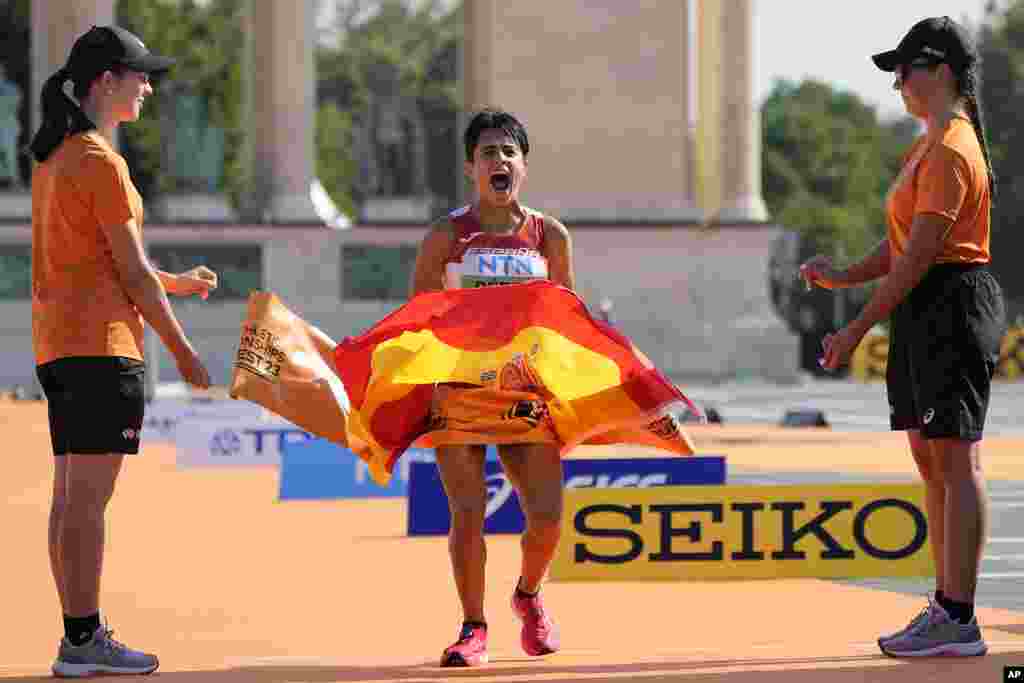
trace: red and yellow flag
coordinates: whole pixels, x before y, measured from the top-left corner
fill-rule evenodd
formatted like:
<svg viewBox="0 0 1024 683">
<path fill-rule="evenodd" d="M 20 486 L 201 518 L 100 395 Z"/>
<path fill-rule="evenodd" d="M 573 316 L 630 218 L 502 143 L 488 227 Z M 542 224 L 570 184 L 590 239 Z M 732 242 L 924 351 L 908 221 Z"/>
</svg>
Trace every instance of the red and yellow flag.
<svg viewBox="0 0 1024 683">
<path fill-rule="evenodd" d="M 450 290 L 419 295 L 360 336 L 345 339 L 334 349 L 334 365 L 348 395 L 347 442 L 369 465 L 375 480 L 386 483 L 400 455 L 412 444 L 429 447 L 457 443 L 510 443 L 547 442 L 557 445 L 563 454 L 579 444 L 635 443 L 683 454 L 693 453 L 693 444 L 680 426 L 683 415 L 699 415 L 698 409 L 626 338 L 610 326 L 591 317 L 582 301 L 571 290 L 543 281 L 494 287 Z"/>
</svg>

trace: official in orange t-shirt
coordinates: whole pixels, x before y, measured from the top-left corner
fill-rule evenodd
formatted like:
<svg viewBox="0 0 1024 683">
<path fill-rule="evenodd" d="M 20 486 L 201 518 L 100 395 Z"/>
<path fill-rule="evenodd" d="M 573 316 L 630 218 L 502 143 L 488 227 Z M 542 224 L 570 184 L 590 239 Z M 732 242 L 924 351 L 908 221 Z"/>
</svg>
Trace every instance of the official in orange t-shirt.
<svg viewBox="0 0 1024 683">
<path fill-rule="evenodd" d="M 982 655 L 988 650 L 973 612 L 978 570 L 987 533 L 988 505 L 980 459 L 980 446 L 993 377 L 1007 321 L 1002 291 L 987 267 L 990 260 L 990 216 L 995 187 L 979 98 L 981 75 L 979 53 L 965 30 L 948 17 L 935 17 L 916 23 L 895 49 L 872 57 L 877 67 L 897 74 L 894 88 L 900 92 L 908 112 L 925 124 L 925 132 L 912 146 L 886 200 L 888 235 L 870 255 L 844 270 L 836 270 L 827 258 L 815 257 L 801 267 L 807 281 L 827 288 L 852 286 L 885 277 L 863 312 L 844 329 L 825 338 L 824 367 L 834 369 L 845 363 L 865 333 L 891 315 L 887 384 L 892 430 L 907 430 L 910 447 L 925 484 L 928 525 L 936 572 L 936 591 L 927 608 L 900 631 L 878 638 L 881 651 L 891 656 Z"/>
<path fill-rule="evenodd" d="M 118 26 L 94 27 L 76 40 L 66 65 L 46 81 L 41 94 L 42 125 L 29 146 L 35 160 L 32 179 L 32 326 L 37 375 L 47 399 L 55 469 L 49 536 L 51 565 L 64 615 L 65 634 L 52 669 L 56 675 L 74 677 L 102 673 L 150 673 L 159 665 L 155 656 L 135 651 L 111 639 L 110 630 L 99 622 L 99 589 L 104 545 L 105 507 L 111 497 L 124 455 L 137 453 L 144 412 L 143 320 L 152 325 L 175 359 L 183 378 L 193 386 L 209 387 L 210 377 L 172 312 L 166 294 L 206 296 L 216 285 L 216 274 L 203 266 L 177 276 L 157 271 L 148 262 L 142 242 L 143 206 L 125 161 L 111 145 L 119 124 L 138 120 L 145 98 L 153 93 L 149 75 L 167 71 L 175 61 L 151 54 L 139 38 Z M 73 98 L 63 89 L 70 82 Z"/>
</svg>

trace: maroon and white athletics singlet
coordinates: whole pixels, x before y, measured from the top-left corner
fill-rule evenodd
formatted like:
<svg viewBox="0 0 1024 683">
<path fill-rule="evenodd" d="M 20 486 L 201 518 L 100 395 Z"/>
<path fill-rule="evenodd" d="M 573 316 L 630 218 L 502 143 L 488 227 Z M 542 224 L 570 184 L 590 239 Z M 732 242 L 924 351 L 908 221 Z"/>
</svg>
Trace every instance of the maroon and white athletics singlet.
<svg viewBox="0 0 1024 683">
<path fill-rule="evenodd" d="M 544 238 L 544 216 L 540 213 L 526 208 L 526 217 L 518 228 L 511 234 L 496 234 L 483 232 L 469 205 L 451 212 L 449 219 L 455 229 L 455 246 L 445 262 L 444 285 L 446 289 L 478 287 L 503 284 L 520 283 L 548 278 L 548 262 L 542 253 Z"/>
</svg>

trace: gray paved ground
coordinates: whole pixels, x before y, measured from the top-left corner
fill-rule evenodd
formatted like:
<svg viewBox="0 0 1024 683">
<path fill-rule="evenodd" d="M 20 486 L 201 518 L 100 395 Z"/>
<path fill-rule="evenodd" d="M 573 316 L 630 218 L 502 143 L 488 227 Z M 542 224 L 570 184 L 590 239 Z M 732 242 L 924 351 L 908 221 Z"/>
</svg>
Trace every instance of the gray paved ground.
<svg viewBox="0 0 1024 683">
<path fill-rule="evenodd" d="M 823 411 L 830 424 L 837 429 L 873 431 L 889 429 L 888 406 L 884 384 L 826 380 L 812 380 L 798 385 L 779 385 L 755 381 L 713 385 L 691 384 L 684 381 L 677 382 L 680 389 L 700 406 L 714 406 L 727 423 L 777 424 L 787 410 L 811 408 Z M 1024 381 L 994 383 L 985 432 L 992 435 L 1007 434 L 1024 434 Z"/>
</svg>

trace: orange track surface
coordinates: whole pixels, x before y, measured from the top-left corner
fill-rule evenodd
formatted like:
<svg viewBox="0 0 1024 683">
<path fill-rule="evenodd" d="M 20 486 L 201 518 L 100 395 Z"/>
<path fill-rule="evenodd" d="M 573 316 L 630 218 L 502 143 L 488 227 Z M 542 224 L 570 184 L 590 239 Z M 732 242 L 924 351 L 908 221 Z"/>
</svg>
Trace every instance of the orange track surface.
<svg viewBox="0 0 1024 683">
<path fill-rule="evenodd" d="M 1001 681 L 1004 664 L 1024 664 L 1024 613 L 984 608 L 979 610 L 991 655 L 971 660 L 894 661 L 877 653 L 875 635 L 901 626 L 922 606 L 920 598 L 815 580 L 630 583 L 549 583 L 545 589 L 547 604 L 562 627 L 564 652 L 532 661 L 518 649 L 518 625 L 506 603 L 518 572 L 518 540 L 507 536 L 489 537 L 488 613 L 493 664 L 478 670 L 442 670 L 435 666 L 441 650 L 456 634 L 460 619 L 444 538 L 406 539 L 404 500 L 276 503 L 276 470 L 176 470 L 170 447 L 152 446 L 141 457 L 128 459 L 109 513 L 108 553 L 102 600 L 104 614 L 128 644 L 153 651 L 161 657 L 160 681 L 237 683 L 440 681 L 750 681 L 782 683 L 868 681 Z M 0 404 L 0 418 L 6 443 L 0 501 L 4 551 L 1 603 L 5 607 L 0 645 L 0 680 L 46 680 L 62 628 L 47 561 L 46 532 L 52 465 L 43 404 Z M 819 470 L 895 473 L 911 472 L 910 458 L 899 435 L 708 426 L 693 430 L 702 452 L 726 453 L 730 469 Z M 1023 479 L 1019 439 L 986 441 L 986 467 L 992 477 Z"/>
</svg>

